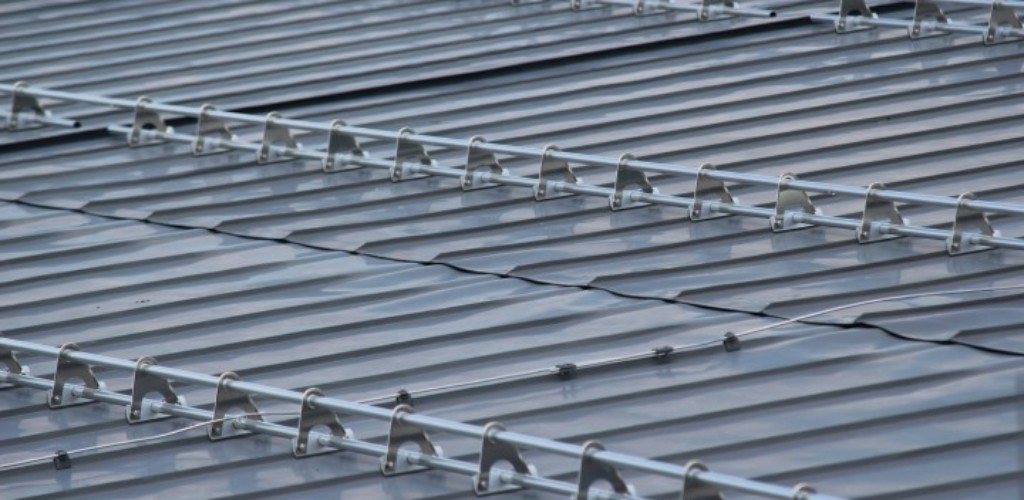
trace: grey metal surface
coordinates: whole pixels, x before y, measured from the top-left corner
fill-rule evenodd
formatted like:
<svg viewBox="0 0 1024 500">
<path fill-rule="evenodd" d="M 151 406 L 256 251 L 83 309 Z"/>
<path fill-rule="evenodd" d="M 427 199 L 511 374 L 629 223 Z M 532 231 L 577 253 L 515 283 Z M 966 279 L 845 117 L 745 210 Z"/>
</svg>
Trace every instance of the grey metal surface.
<svg viewBox="0 0 1024 500">
<path fill-rule="evenodd" d="M 246 380 L 296 390 L 315 385 L 336 397 L 390 401 L 400 387 L 412 393 L 417 411 L 470 422 L 502 421 L 508 429 L 580 443 L 594 437 L 612 449 L 681 464 L 698 457 L 713 469 L 780 483 L 810 482 L 824 492 L 859 497 L 882 496 L 912 498 L 1012 497 L 1021 493 L 1024 376 L 1019 358 L 963 347 L 900 340 L 875 329 L 793 325 L 744 339 L 743 350 L 727 353 L 720 346 L 674 353 L 665 364 L 648 359 L 583 370 L 571 381 L 548 375 L 474 385 L 473 381 L 534 368 L 618 355 L 649 347 L 719 338 L 723 332 L 768 324 L 770 319 L 657 301 L 616 297 L 606 292 L 537 284 L 297 246 L 0 202 L 1 314 L 6 337 L 43 343 L 77 342 L 85 350 L 127 358 L 152 355 L 163 365 L 210 373 L 235 370 Z M 256 436 L 212 442 L 199 429 L 183 436 L 74 458 L 71 470 L 57 471 L 47 464 L 0 472 L 5 497 L 28 498 L 61 492 L 77 498 L 267 496 L 408 498 L 471 497 L 469 478 L 429 472 L 382 479 L 375 460 L 343 453 L 294 460 L 288 440 Z M 100 403 L 50 411 L 44 393 L 27 388 L 0 391 L 0 464 L 67 449 L 157 434 L 183 425 L 171 419 L 127 426 L 123 409 Z M 523 455 L 544 474 L 572 480 L 579 464 L 528 450 Z M 640 494 L 671 497 L 682 485 L 661 478 L 623 471 Z M 436 433 L 448 456 L 470 457 L 479 452 L 479 442 Z M 351 417 L 345 420 L 362 439 L 384 440 L 382 423 Z M 209 408 L 214 391 L 181 383 L 174 388 L 192 404 Z M 113 390 L 130 390 L 131 373 L 96 369 Z M 52 374 L 52 358 L 22 356 L 34 375 Z M 290 406 L 257 399 L 265 412 L 298 411 Z M 462 383 L 468 384 L 430 393 L 425 388 Z M 267 417 L 293 423 L 293 417 Z"/>
<path fill-rule="evenodd" d="M 132 98 L 147 94 L 159 100 L 196 104 L 213 100 L 226 108 L 264 107 L 285 102 L 371 90 L 546 61 L 771 22 L 763 19 L 723 18 L 700 24 L 688 13 L 634 17 L 628 7 L 601 7 L 572 11 L 568 2 L 527 2 L 514 7 L 504 0 L 307 0 L 300 2 L 237 0 L 214 3 L 192 0 L 184 2 L 115 1 L 99 4 L 54 2 L 25 12 L 5 14 L 0 42 L 0 81 L 26 80 L 30 83 Z M 820 9 L 821 2 L 797 0 L 783 2 L 783 13 Z M 67 133 L 58 129 L 21 131 L 12 138 L 18 140 Z M 92 111 L 83 117 L 86 128 L 102 124 L 111 115 Z M 74 112 L 82 107 L 57 106 L 54 111 Z M 0 136 L 0 144 L 13 141 L 11 136 Z"/>
<path fill-rule="evenodd" d="M 1019 43 L 985 47 L 971 37 L 943 36 L 910 41 L 903 32 L 875 29 L 836 36 L 829 25 L 778 22 L 773 29 L 711 37 L 582 59 L 505 74 L 280 109 L 286 116 L 396 129 L 410 125 L 420 132 L 459 136 L 485 135 L 490 140 L 539 147 L 547 143 L 612 156 L 628 150 L 643 158 L 771 175 L 791 170 L 806 179 L 866 185 L 879 181 L 894 189 L 954 196 L 969 189 L 988 199 L 1021 202 L 1019 134 L 1012 125 L 1022 110 Z M 812 229 L 770 234 L 762 221 L 731 218 L 690 223 L 681 209 L 647 207 L 610 213 L 603 200 L 572 197 L 535 203 L 529 189 L 501 187 L 462 193 L 456 181 L 430 178 L 392 184 L 381 171 L 356 170 L 324 175 L 312 161 L 256 165 L 250 155 L 229 153 L 193 159 L 185 147 L 156 146 L 127 150 L 117 138 L 99 138 L 0 153 L 0 197 L 45 205 L 264 238 L 279 239 L 418 262 L 442 262 L 459 268 L 570 285 L 588 285 L 621 293 L 789 317 L 857 300 L 923 291 L 1016 284 L 1024 257 L 1005 250 L 947 257 L 940 242 L 897 240 L 858 245 L 847 231 Z M 843 311 L 820 319 L 845 324 L 864 322 L 910 337 L 952 341 L 1013 352 L 1024 352 L 1020 337 L 1012 334 L 1024 321 L 1019 294 L 1004 292 L 897 301 Z M 662 13 L 636 18 L 613 9 L 563 13 L 573 30 L 603 18 L 620 27 L 672 16 Z M 955 211 L 903 205 L 902 213 L 916 225 L 950 228 Z M 815 196 L 815 204 L 827 214 L 855 216 L 864 208 L 863 198 Z M 773 191 L 732 185 L 732 192 L 746 203 L 771 205 Z M 610 169 L 575 166 L 587 184 L 613 183 Z M 662 193 L 684 193 L 692 188 L 692 179 L 653 178 Z M 996 217 L 992 220 L 1005 236 L 1024 235 L 1019 217 Z M 537 164 L 502 159 L 502 164 L 518 175 L 536 175 Z M 366 140 L 361 144 L 375 156 L 388 157 L 394 145 Z M 442 164 L 459 165 L 466 151 L 433 151 Z M 305 134 L 300 141 L 321 148 L 326 137 Z M 558 8 L 548 2 L 514 7 L 528 11 Z M 257 127 L 236 128 L 251 141 L 261 137 Z M 980 13 L 956 10 L 962 20 Z"/>
</svg>

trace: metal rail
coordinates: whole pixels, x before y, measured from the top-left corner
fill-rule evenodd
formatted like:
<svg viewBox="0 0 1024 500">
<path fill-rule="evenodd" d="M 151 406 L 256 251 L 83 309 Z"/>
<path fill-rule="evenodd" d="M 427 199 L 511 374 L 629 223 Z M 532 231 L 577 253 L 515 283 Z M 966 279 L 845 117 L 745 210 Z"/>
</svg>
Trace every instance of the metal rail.
<svg viewBox="0 0 1024 500">
<path fill-rule="evenodd" d="M 706 21 L 719 16 L 735 16 L 765 18 L 776 18 L 776 12 L 771 10 L 741 7 L 729 0 L 702 0 L 698 3 L 692 2 L 674 2 L 670 0 L 569 0 L 572 10 L 580 10 L 589 5 L 600 5 L 632 7 L 634 15 L 642 15 L 651 11 L 660 10 L 688 12 L 695 13 L 700 21 Z M 514 4 L 522 3 L 513 0 Z"/>
<path fill-rule="evenodd" d="M 860 244 L 904 236 L 944 241 L 949 255 L 996 248 L 1024 250 L 1024 239 L 1002 237 L 989 219 L 987 213 L 1024 215 L 1024 205 L 978 200 L 969 192 L 956 198 L 891 190 L 878 182 L 865 187 L 800 180 L 788 172 L 779 177 L 717 170 L 707 164 L 695 167 L 639 160 L 627 153 L 617 158 L 563 151 L 552 145 L 539 149 L 488 142 L 481 137 L 464 140 L 415 133 L 407 128 L 396 132 L 351 126 L 338 119 L 329 124 L 284 118 L 274 112 L 266 117 L 220 110 L 206 104 L 198 108 L 154 102 L 144 97 L 135 101 L 30 87 L 22 82 L 12 85 L 0 85 L 0 90 L 12 93 L 12 102 L 31 103 L 20 108 L 12 104 L 12 123 L 27 123 L 37 118 L 53 121 L 36 99 L 45 98 L 134 110 L 133 126 L 109 126 L 108 131 L 127 135 L 130 147 L 163 141 L 191 143 L 195 154 L 205 154 L 226 149 L 252 151 L 260 163 L 277 159 L 300 158 L 320 160 L 325 173 L 360 166 L 387 169 L 394 182 L 430 175 L 457 178 L 465 190 L 497 185 L 531 188 L 537 201 L 569 194 L 606 197 L 612 210 L 655 204 L 687 208 L 690 220 L 696 222 L 730 214 L 769 219 L 771 230 L 778 232 L 815 225 L 853 230 Z M 900 213 L 896 202 L 953 209 L 952 226 L 950 230 L 911 225 Z M 814 205 L 809 193 L 860 197 L 865 201 L 861 219 L 823 215 Z M 775 207 L 742 205 L 732 196 L 726 182 L 745 185 L 769 186 L 777 190 Z M 695 177 L 693 192 L 689 197 L 660 194 L 647 177 L 648 173 Z M 569 164 L 616 168 L 616 180 L 611 187 L 581 184 Z M 538 177 L 514 176 L 503 169 L 495 154 L 541 160 Z M 424 147 L 466 150 L 466 162 L 460 167 L 439 166 Z M 198 118 L 197 135 L 178 134 L 165 124 L 161 112 Z M 260 143 L 241 142 L 229 131 L 228 122 L 263 125 L 263 139 Z M 296 130 L 328 133 L 327 150 L 304 149 L 291 133 Z M 390 159 L 369 156 L 359 144 L 358 137 L 395 142 Z"/>
<path fill-rule="evenodd" d="M 488 494 L 514 487 L 528 487 L 585 498 L 636 498 L 633 488 L 624 481 L 619 469 L 642 471 L 680 480 L 684 499 L 725 489 L 782 499 L 831 500 L 838 497 L 820 494 L 804 483 L 790 488 L 710 471 L 697 460 L 683 466 L 607 451 L 599 442 L 589 441 L 580 446 L 505 430 L 498 422 L 478 426 L 414 413 L 411 407 L 399 404 L 394 410 L 328 397 L 314 387 L 302 393 L 243 381 L 229 371 L 218 377 L 158 365 L 154 358 L 142 357 L 137 362 L 81 351 L 73 343 L 57 347 L 0 337 L 0 382 L 49 391 L 51 409 L 97 401 L 125 406 L 128 423 L 138 423 L 169 415 L 201 421 L 223 419 L 233 410 L 245 410 L 248 415 L 260 413 L 252 398 L 256 396 L 298 405 L 300 418 L 296 429 L 264 422 L 262 417 L 247 417 L 222 426 L 215 424 L 208 430 L 211 441 L 236 436 L 247 430 L 293 439 L 293 453 L 298 456 L 342 449 L 379 457 L 383 475 L 401 474 L 431 468 L 475 476 L 472 484 L 477 494 Z M 519 447 L 557 454 L 579 460 L 579 477 L 576 485 L 541 477 L 519 454 Z M 447 458 L 428 436 L 426 430 L 451 433 L 481 440 L 481 453 L 478 465 Z M 360 416 L 390 422 L 387 445 L 379 445 L 357 440 L 343 424 L 339 414 Z M 215 403 L 212 412 L 185 406 L 171 387 L 171 381 L 216 388 Z M 93 366 L 134 372 L 132 395 L 108 392 L 93 371 Z M 52 381 L 31 376 L 16 356 L 16 352 L 56 357 L 56 367 Z M 604 479 L 612 485 L 615 493 L 591 490 L 592 483 Z M 508 461 L 516 470 L 491 469 L 498 460 Z M 325 426 L 333 432 L 329 435 L 313 431 L 313 426 Z M 419 452 L 402 449 L 402 444 L 418 444 Z M 159 392 L 163 401 L 145 397 Z M 67 383 L 76 379 L 83 381 L 78 386 Z"/>
<path fill-rule="evenodd" d="M 837 33 L 846 33 L 874 27 L 881 27 L 906 29 L 910 38 L 915 39 L 927 36 L 949 34 L 964 34 L 979 35 L 986 45 L 1024 40 L 1024 27 L 1014 9 L 1024 7 L 1024 2 L 1011 1 L 961 0 L 916 0 L 913 17 L 909 19 L 881 18 L 872 13 L 865 0 L 840 0 L 839 10 L 837 14 L 814 14 L 809 17 L 814 21 L 834 23 Z M 984 25 L 960 23 L 954 23 L 938 4 L 945 3 L 984 6 L 990 7 L 988 23 Z"/>
</svg>

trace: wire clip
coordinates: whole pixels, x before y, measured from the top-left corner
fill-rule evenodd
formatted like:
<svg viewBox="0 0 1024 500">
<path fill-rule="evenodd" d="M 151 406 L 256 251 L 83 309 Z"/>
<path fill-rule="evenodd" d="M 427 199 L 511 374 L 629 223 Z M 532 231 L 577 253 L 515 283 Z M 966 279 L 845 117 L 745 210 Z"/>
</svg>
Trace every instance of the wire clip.
<svg viewBox="0 0 1024 500">
<path fill-rule="evenodd" d="M 723 338 L 723 346 L 726 352 L 731 352 L 740 351 L 742 348 L 739 338 L 735 334 L 731 332 L 727 332 Z"/>
<path fill-rule="evenodd" d="M 64 450 L 57 450 L 53 458 L 53 465 L 56 470 L 63 470 L 70 469 L 72 466 L 70 455 Z"/>
</svg>

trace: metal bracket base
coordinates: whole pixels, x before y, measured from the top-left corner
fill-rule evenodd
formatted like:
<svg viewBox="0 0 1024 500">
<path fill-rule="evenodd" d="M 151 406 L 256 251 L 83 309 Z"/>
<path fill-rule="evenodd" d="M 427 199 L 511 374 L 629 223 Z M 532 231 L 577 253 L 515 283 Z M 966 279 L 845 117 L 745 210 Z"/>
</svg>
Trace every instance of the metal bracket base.
<svg viewBox="0 0 1024 500">
<path fill-rule="evenodd" d="M 226 148 L 219 147 L 211 143 L 210 139 L 228 141 L 233 141 L 237 139 L 235 135 L 231 133 L 225 122 L 219 118 L 211 116 L 208 112 L 217 110 L 215 107 L 209 104 L 203 104 L 200 108 L 197 126 L 196 136 L 193 142 L 192 151 L 194 155 L 202 155 L 226 150 Z"/>
<path fill-rule="evenodd" d="M 314 407 L 309 400 L 313 396 L 324 397 L 323 391 L 317 388 L 310 388 L 303 392 L 300 416 L 298 423 L 298 436 L 292 439 L 292 452 L 294 457 L 301 458 L 339 451 L 337 448 L 321 445 L 319 441 L 315 436 L 311 439 L 311 434 L 314 428 L 325 427 L 330 431 L 331 435 L 340 438 L 351 439 L 355 436 L 349 428 L 344 427 L 337 414 L 327 409 Z"/>
<path fill-rule="evenodd" d="M 539 175 L 533 191 L 535 201 L 540 201 L 573 195 L 573 193 L 561 192 L 553 187 L 559 184 L 578 184 L 583 181 L 577 177 L 567 161 L 550 157 L 550 152 L 559 151 L 557 146 L 550 144 L 543 148 Z"/>
<path fill-rule="evenodd" d="M 239 380 L 238 375 L 233 372 L 224 372 L 219 378 L 216 393 L 212 420 L 216 421 L 208 427 L 208 438 L 213 441 L 251 434 L 251 431 L 238 429 L 228 421 L 221 420 L 230 416 L 226 413 L 232 409 L 240 409 L 245 414 L 247 419 L 264 421 L 250 394 L 234 390 L 228 386 L 226 382 Z"/>
<path fill-rule="evenodd" d="M 868 186 L 861 223 L 856 233 L 857 241 L 862 244 L 901 237 L 899 235 L 883 233 L 879 230 L 881 224 L 904 225 L 909 224 L 909 220 L 904 218 L 892 201 L 877 199 L 874 192 L 885 189 L 885 185 L 881 183 L 873 183 Z"/>
<path fill-rule="evenodd" d="M 7 129 L 12 130 L 30 128 L 37 128 L 45 125 L 35 123 L 30 119 L 22 119 L 23 115 L 38 116 L 52 116 L 51 112 L 47 110 L 41 105 L 36 97 L 20 91 L 29 86 L 27 82 L 19 81 L 14 84 L 11 99 L 10 113 L 8 117 Z"/>
<path fill-rule="evenodd" d="M 627 484 L 617 469 L 610 465 L 593 459 L 592 455 L 597 452 L 607 450 L 603 444 L 595 440 L 590 440 L 583 444 L 578 480 L 577 491 L 573 498 L 577 500 L 586 500 L 589 496 L 589 491 L 594 482 L 602 480 L 607 481 L 612 487 L 614 492 L 623 495 L 635 495 L 635 490 L 632 485 Z"/>
<path fill-rule="evenodd" d="M 401 449 L 403 445 L 410 443 L 415 444 L 423 455 L 442 456 L 442 449 L 431 442 L 425 430 L 420 427 L 403 422 L 401 418 L 402 414 L 413 414 L 413 407 L 406 405 L 397 405 L 393 410 L 390 430 L 388 435 L 386 455 L 380 459 L 381 471 L 384 476 L 391 476 L 427 470 L 427 467 L 411 464 L 409 460 L 409 452 Z"/>
<path fill-rule="evenodd" d="M 94 400 L 74 396 L 72 388 L 65 385 L 69 380 L 81 380 L 84 386 L 93 389 L 104 390 L 107 386 L 98 380 L 93 371 L 91 366 L 71 359 L 66 355 L 71 351 L 76 351 L 80 350 L 78 346 L 72 343 L 68 343 L 61 346 L 58 356 L 56 369 L 54 373 L 54 379 L 47 405 L 52 409 L 91 403 Z"/>
<path fill-rule="evenodd" d="M 877 15 L 872 12 L 864 0 L 840 0 L 840 6 L 837 17 L 835 21 L 835 31 L 838 33 L 847 33 L 871 29 L 871 26 L 850 26 L 849 17 L 862 17 L 877 18 Z"/>
<path fill-rule="evenodd" d="M 970 234 L 979 234 L 985 236 L 996 237 L 1000 236 L 1000 232 L 993 227 L 986 214 L 968 207 L 965 202 L 975 199 L 975 195 L 969 192 L 963 194 L 958 197 L 955 217 L 952 229 L 946 243 L 946 250 L 949 255 L 955 255 L 993 249 L 991 247 L 970 243 Z"/>
<path fill-rule="evenodd" d="M 129 424 L 135 424 L 160 419 L 168 418 L 172 415 L 163 414 L 153 411 L 149 404 L 144 404 L 146 396 L 155 392 L 162 396 L 164 402 L 171 404 L 186 405 L 184 398 L 180 397 L 174 392 L 169 380 L 149 374 L 145 371 L 145 367 L 157 364 L 156 359 L 149 357 L 142 357 L 137 361 L 133 381 L 132 398 L 130 406 L 126 408 L 126 419 Z"/>
<path fill-rule="evenodd" d="M 263 164 L 274 161 L 291 160 L 292 158 L 277 151 L 276 148 L 282 147 L 290 149 L 295 149 L 301 147 L 301 144 L 297 143 L 292 134 L 289 128 L 278 124 L 277 121 L 283 117 L 279 112 L 270 112 L 266 117 L 262 139 L 260 148 L 257 154 L 257 163 Z"/>
<path fill-rule="evenodd" d="M 821 211 L 816 208 L 810 199 L 806 191 L 790 188 L 788 183 L 797 179 L 793 173 L 785 173 L 780 176 L 778 187 L 775 215 L 771 217 L 770 222 L 772 231 L 777 232 L 810 227 L 810 224 L 796 222 L 792 216 L 796 213 L 804 213 L 820 215 Z"/>
<path fill-rule="evenodd" d="M 710 199 L 721 203 L 732 204 L 737 202 L 722 181 L 708 177 L 707 172 L 715 170 L 712 164 L 706 163 L 699 167 L 694 188 L 694 201 L 690 208 L 689 213 L 691 220 L 697 221 L 728 216 L 729 214 L 717 212 L 704 205 Z"/>
<path fill-rule="evenodd" d="M 702 462 L 695 460 L 688 462 L 685 466 L 685 471 L 681 500 L 722 500 L 724 497 L 719 488 L 703 483 L 696 479 L 692 473 L 697 471 L 704 472 L 709 470 Z"/>
<path fill-rule="evenodd" d="M 997 0 L 992 3 L 987 30 L 983 38 L 983 42 L 987 45 L 1022 40 L 1021 36 L 1010 36 L 1003 34 L 999 28 L 1005 26 L 1019 31 L 1024 28 L 1020 19 L 1017 15 L 1013 7 L 1001 3 Z"/>
<path fill-rule="evenodd" d="M 636 160 L 635 156 L 629 153 L 625 153 L 619 157 L 614 186 L 614 190 L 609 199 L 611 210 L 617 210 L 649 205 L 646 203 L 638 202 L 633 200 L 631 194 L 625 189 L 636 185 L 642 191 L 649 194 L 654 194 L 658 192 L 650 183 L 644 171 L 632 168 L 627 165 L 628 160 Z"/>
<path fill-rule="evenodd" d="M 506 443 L 494 441 L 491 435 L 505 430 L 504 426 L 497 422 L 490 422 L 484 426 L 478 470 L 477 474 L 473 476 L 474 492 L 477 496 L 484 496 L 520 490 L 521 486 L 503 483 L 498 475 L 491 475 L 491 470 L 496 463 L 505 462 L 511 465 L 519 474 L 535 476 L 537 472 L 536 468 L 525 461 L 519 451 L 515 446 Z"/>
<path fill-rule="evenodd" d="M 698 13 L 698 20 L 702 22 L 712 19 L 715 15 L 717 9 L 714 7 L 725 7 L 732 8 L 736 7 L 736 3 L 732 0 L 701 0 L 701 7 Z"/>
<path fill-rule="evenodd" d="M 339 166 L 337 162 L 337 156 L 339 153 L 348 155 L 351 157 L 363 157 L 368 156 L 366 152 L 359 144 L 357 139 L 353 136 L 340 130 L 341 127 L 347 126 L 347 123 L 342 120 L 334 120 L 331 124 L 325 156 L 322 161 L 321 165 L 324 172 L 336 172 L 361 168 L 361 165 L 353 163 L 345 163 Z"/>
<path fill-rule="evenodd" d="M 0 367 L 4 368 L 6 373 L 26 376 L 30 375 L 30 371 L 29 367 L 20 363 L 14 352 L 9 350 L 0 348 Z M 0 389 L 16 387 L 16 384 L 4 383 L 0 383 Z"/>
<path fill-rule="evenodd" d="M 405 138 L 416 133 L 413 129 L 407 127 L 401 129 L 398 133 L 394 158 L 394 163 L 390 170 L 390 177 L 393 182 L 418 178 L 427 176 L 424 174 L 416 174 L 409 168 L 407 164 L 412 161 L 417 163 L 422 166 L 433 166 L 434 162 L 421 144 L 410 142 Z"/>
<path fill-rule="evenodd" d="M 502 166 L 493 153 L 481 150 L 476 146 L 487 141 L 481 136 L 474 136 L 469 141 L 467 153 L 466 166 L 461 178 L 461 186 L 464 191 L 496 185 L 493 183 L 485 182 L 480 175 L 480 170 L 495 175 L 508 175 L 507 170 Z"/>
<path fill-rule="evenodd" d="M 939 5 L 933 0 L 916 0 L 914 13 L 912 21 L 908 27 L 908 33 L 911 39 L 916 39 L 928 36 L 940 36 L 946 33 L 939 31 L 933 31 L 929 33 L 924 30 L 926 21 L 932 20 L 936 23 L 948 24 L 950 20 L 945 14 Z"/>
<path fill-rule="evenodd" d="M 145 136 L 144 131 L 154 131 L 162 133 L 173 133 L 173 128 L 166 125 L 162 116 L 156 111 L 147 108 L 146 105 L 153 103 L 152 99 L 145 96 L 140 96 L 136 102 L 131 132 L 127 136 L 129 147 L 136 147 L 151 144 L 157 144 L 165 142 L 159 139 Z"/>
</svg>

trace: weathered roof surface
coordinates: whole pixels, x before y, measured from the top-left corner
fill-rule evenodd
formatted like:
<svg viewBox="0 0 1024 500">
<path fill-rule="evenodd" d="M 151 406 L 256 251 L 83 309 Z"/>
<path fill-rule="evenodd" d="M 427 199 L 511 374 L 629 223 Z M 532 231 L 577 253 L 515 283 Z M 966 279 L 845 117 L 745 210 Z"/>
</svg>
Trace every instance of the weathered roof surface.
<svg viewBox="0 0 1024 500">
<path fill-rule="evenodd" d="M 1022 311 L 1020 290 L 918 297 L 856 307 L 743 338 L 743 351 L 726 353 L 719 345 L 676 353 L 663 365 L 648 358 L 585 370 L 568 382 L 546 373 L 480 384 L 494 377 L 704 341 L 829 307 L 893 295 L 1019 284 L 1024 253 L 1002 250 L 948 257 L 941 242 L 904 239 L 858 246 L 850 232 L 819 228 L 772 234 L 763 220 L 736 217 L 691 223 L 680 209 L 651 207 L 613 212 L 601 198 L 573 197 L 535 203 L 528 189 L 505 187 L 463 192 L 454 180 L 431 178 L 391 184 L 386 172 L 369 168 L 325 175 L 314 161 L 256 164 L 248 153 L 193 157 L 184 145 L 130 148 L 100 128 L 129 115 L 81 105 L 55 105 L 54 112 L 84 118 L 85 131 L 39 128 L 0 135 L 0 202 L 0 328 L 7 337 L 54 345 L 75 342 L 87 350 L 125 358 L 152 355 L 166 365 L 207 373 L 237 370 L 245 379 L 288 388 L 322 387 L 333 397 L 386 402 L 402 387 L 414 393 L 418 411 L 464 421 L 500 420 L 513 430 L 575 442 L 598 437 L 612 449 L 680 464 L 700 458 L 714 470 L 784 484 L 808 481 L 824 493 L 869 498 L 1012 498 L 1024 494 L 1023 364 Z M 634 18 L 625 7 L 570 12 L 566 2 L 424 1 L 305 2 L 296 7 L 277 2 L 58 2 L 0 5 L 0 83 L 22 78 L 63 90 L 216 105 L 394 130 L 411 125 L 421 132 L 538 147 L 554 142 L 565 149 L 614 156 L 629 150 L 646 159 L 773 175 L 791 171 L 809 179 L 949 195 L 971 190 L 988 199 L 1020 202 L 1020 43 L 985 46 L 975 37 L 948 36 L 909 41 L 901 30 L 872 30 L 836 36 L 830 26 L 794 19 L 693 22 L 691 15 L 658 13 Z M 346 453 L 294 461 L 284 439 L 258 437 L 210 443 L 200 429 L 189 435 L 78 458 L 70 471 L 55 472 L 48 464 L 0 472 L 1 496 L 145 497 L 222 496 L 445 498 L 471 496 L 469 478 L 434 472 L 382 479 L 375 460 Z M 50 411 L 40 390 L 0 391 L 0 464 L 65 449 L 157 434 L 182 425 L 171 421 L 127 427 L 122 409 L 101 404 Z M 527 451 L 543 474 L 573 482 L 577 463 Z M 626 471 L 641 494 L 675 498 L 680 484 Z M 949 227 L 951 210 L 901 206 L 913 223 Z M 815 196 L 825 213 L 858 216 L 864 200 Z M 448 455 L 473 459 L 479 443 L 439 434 Z M 772 206 L 772 191 L 731 185 L 743 202 Z M 351 419 L 358 437 L 382 441 L 384 423 Z M 663 193 L 688 193 L 693 179 L 653 177 Z M 587 184 L 610 184 L 609 169 L 577 166 Z M 191 405 L 210 406 L 212 390 L 181 386 Z M 51 376 L 53 359 L 25 356 L 35 375 Z M 1020 219 L 992 217 L 1005 235 L 1022 236 Z M 536 175 L 534 162 L 501 158 L 514 174 Z M 114 390 L 129 389 L 128 373 L 100 372 Z M 443 165 L 460 165 L 466 151 L 433 151 Z M 786 13 L 827 10 L 822 2 L 792 2 Z M 365 140 L 373 156 L 388 157 L 394 145 Z M 258 127 L 235 127 L 243 139 L 258 140 Z M 320 148 L 326 138 L 306 134 L 302 142 Z M 190 133 L 192 120 L 173 120 L 178 131 Z M 295 409 L 260 400 L 269 412 Z"/>
<path fill-rule="evenodd" d="M 337 398 L 386 401 L 401 387 L 412 391 L 419 412 L 472 422 L 500 420 L 513 430 L 576 442 L 599 437 L 612 449 L 678 463 L 699 457 L 715 470 L 787 484 L 808 480 L 823 492 L 840 495 L 963 498 L 980 487 L 994 497 L 1010 497 L 1019 485 L 1021 437 L 1019 359 L 963 347 L 900 340 L 874 329 L 792 325 L 744 339 L 744 350 L 727 354 L 720 346 L 681 352 L 662 365 L 646 359 L 585 370 L 568 382 L 549 373 L 473 386 L 471 381 L 556 365 L 630 354 L 665 344 L 687 344 L 770 323 L 770 319 L 656 301 L 617 297 L 603 291 L 549 286 L 298 246 L 4 203 L 0 205 L 0 309 L 6 337 L 48 344 L 76 342 L 84 350 L 128 358 L 151 354 L 165 365 L 201 372 L 237 371 L 244 379 L 287 388 L 319 387 Z M 285 439 L 257 437 L 210 443 L 199 429 L 184 436 L 76 457 L 71 470 L 56 472 L 47 464 L 0 472 L 6 497 L 34 497 L 60 492 L 78 497 L 199 497 L 251 495 L 416 498 L 471 494 L 469 479 L 435 472 L 381 479 L 374 459 L 343 453 L 295 461 Z M 151 435 L 182 426 L 171 421 L 125 426 L 123 408 L 102 404 L 49 411 L 41 390 L 11 389 L 0 392 L 0 464 L 67 449 Z M 544 474 L 571 480 L 577 464 L 541 453 L 527 453 Z M 669 495 L 681 486 L 665 479 L 626 472 L 642 495 Z M 479 444 L 437 433 L 448 456 L 472 457 Z M 384 423 L 346 419 L 361 439 L 383 439 Z M 178 385 L 191 405 L 208 406 L 213 390 Z M 129 389 L 129 373 L 100 371 L 112 390 Z M 52 373 L 53 359 L 23 357 L 39 377 Z M 294 411 L 289 406 L 257 400 L 265 412 Z M 428 393 L 421 389 L 462 383 L 471 384 Z"/>
<path fill-rule="evenodd" d="M 421 132 L 454 137 L 481 134 L 494 141 L 539 147 L 552 141 L 567 149 L 615 156 L 627 150 L 644 158 L 690 165 L 710 162 L 722 169 L 772 175 L 793 171 L 805 179 L 864 185 L 877 181 L 905 191 L 950 195 L 969 190 L 988 200 L 1021 202 L 1019 131 L 1012 125 L 1022 110 L 1019 44 L 984 46 L 974 37 L 937 37 L 911 41 L 899 30 L 871 30 L 837 36 L 829 25 L 785 22 L 772 29 L 687 40 L 455 82 L 281 108 L 285 115 L 326 121 L 340 117 L 357 124 L 386 129 L 410 126 Z M 593 286 L 621 293 L 789 317 L 859 300 L 941 290 L 1007 285 L 1018 282 L 1024 253 L 1002 250 L 948 258 L 941 241 L 902 240 L 858 246 L 849 231 L 819 228 L 772 235 L 763 220 L 736 218 L 690 223 L 682 209 L 659 207 L 610 213 L 604 199 L 579 197 L 535 203 L 525 188 L 505 187 L 462 193 L 455 180 L 433 179 L 391 184 L 385 172 L 364 170 L 323 175 L 312 162 L 258 166 L 237 152 L 193 160 L 186 145 L 129 149 L 112 136 L 0 154 L 0 196 L 45 205 L 274 239 L 420 262 L 440 262 L 475 271 L 520 276 L 550 283 Z M 1014 332 L 1024 321 L 1019 292 L 906 299 L 846 310 L 819 319 L 844 324 L 863 322 L 916 338 L 946 340 L 1020 353 L 1024 346 Z M 670 19 L 664 12 L 635 19 L 613 9 L 573 12 L 546 3 L 491 8 L 501 16 L 530 15 L 574 20 L 564 31 L 607 22 L 620 28 Z M 908 205 L 900 208 L 915 224 L 949 228 L 953 209 Z M 859 216 L 864 200 L 847 197 L 814 197 L 826 214 Z M 772 206 L 774 193 L 762 187 L 732 186 L 744 203 Z M 692 178 L 653 178 L 663 193 L 690 193 Z M 611 183 L 611 169 L 580 166 L 577 170 L 589 184 Z M 1024 235 L 1019 217 L 992 217 L 1005 236 Z M 538 166 L 531 161 L 504 159 L 514 174 L 535 175 Z M 443 164 L 459 165 L 464 151 L 437 151 Z M 367 142 L 373 155 L 388 156 L 393 145 Z M 320 147 L 326 138 L 308 135 L 302 141 Z M 258 140 L 258 129 L 241 127 L 249 139 Z"/>
</svg>

